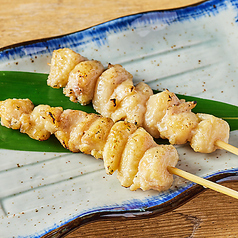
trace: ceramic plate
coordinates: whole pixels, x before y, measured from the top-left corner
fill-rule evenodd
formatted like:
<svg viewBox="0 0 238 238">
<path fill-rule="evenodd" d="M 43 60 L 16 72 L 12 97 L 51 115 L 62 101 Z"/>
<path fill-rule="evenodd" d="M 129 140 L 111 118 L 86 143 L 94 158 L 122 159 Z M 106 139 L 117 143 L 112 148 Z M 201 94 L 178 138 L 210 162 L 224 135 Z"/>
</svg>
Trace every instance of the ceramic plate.
<svg viewBox="0 0 238 238">
<path fill-rule="evenodd" d="M 106 66 L 109 62 L 122 64 L 126 69 L 134 75 L 135 83 L 142 81 L 146 82 L 154 89 L 162 90 L 166 88 L 176 93 L 191 95 L 238 105 L 238 69 L 237 65 L 238 39 L 238 1 L 228 0 L 214 0 L 180 9 L 148 12 L 119 18 L 72 34 L 10 46 L 0 50 L 0 70 L 23 71 L 49 73 L 49 64 L 52 51 L 60 47 L 68 47 L 82 54 L 88 58 L 98 59 Z M 180 178 L 175 177 L 174 184 L 168 191 L 161 193 L 154 191 L 131 191 L 120 186 L 115 174 L 111 176 L 106 175 L 103 166 L 103 162 L 82 154 L 20 151 L 0 149 L 0 223 L 1 237 L 40 237 L 48 234 L 57 228 L 65 233 L 77 226 L 96 219 L 126 217 L 130 218 L 141 217 L 164 213 L 184 203 L 204 189 Z M 187 145 L 177 146 L 180 157 L 177 167 L 202 177 L 217 181 L 226 178 L 237 179 L 238 168 L 237 157 L 227 152 L 219 150 L 211 154 L 194 153 Z M 230 143 L 237 146 L 238 131 L 232 131 L 230 137 Z"/>
</svg>

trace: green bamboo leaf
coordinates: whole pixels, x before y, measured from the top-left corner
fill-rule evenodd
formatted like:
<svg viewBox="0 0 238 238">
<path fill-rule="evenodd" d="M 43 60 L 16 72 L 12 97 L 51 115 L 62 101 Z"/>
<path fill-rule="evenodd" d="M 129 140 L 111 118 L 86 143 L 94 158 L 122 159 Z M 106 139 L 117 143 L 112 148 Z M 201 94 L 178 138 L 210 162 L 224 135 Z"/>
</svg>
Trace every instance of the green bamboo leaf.
<svg viewBox="0 0 238 238">
<path fill-rule="evenodd" d="M 46 81 L 48 76 L 47 74 L 23 72 L 3 71 L 0 74 L 0 101 L 10 98 L 28 98 L 36 105 L 43 104 L 47 104 L 54 107 L 59 106 L 63 107 L 65 109 L 75 109 L 84 111 L 88 113 L 96 113 L 91 104 L 84 106 L 71 102 L 68 98 L 64 96 L 61 89 L 54 89 L 46 85 Z M 0 148 L 9 149 L 31 151 L 56 152 L 67 152 L 67 150 L 63 148 L 56 138 L 53 135 L 49 140 L 41 142 L 31 139 L 26 135 L 21 133 L 17 130 L 10 129 L 0 126 Z M 177 95 L 180 99 L 184 99 L 187 101 L 197 101 L 197 106 L 192 110 L 196 113 L 208 113 L 224 119 L 228 122 L 232 130 L 238 130 L 238 107 L 233 105 L 191 96 Z"/>
</svg>

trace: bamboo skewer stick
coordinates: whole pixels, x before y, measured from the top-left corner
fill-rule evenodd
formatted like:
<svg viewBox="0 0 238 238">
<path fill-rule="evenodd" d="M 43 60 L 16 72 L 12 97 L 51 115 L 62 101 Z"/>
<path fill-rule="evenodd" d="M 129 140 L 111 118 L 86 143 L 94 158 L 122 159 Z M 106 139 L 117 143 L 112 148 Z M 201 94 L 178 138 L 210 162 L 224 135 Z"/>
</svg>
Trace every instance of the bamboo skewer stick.
<svg viewBox="0 0 238 238">
<path fill-rule="evenodd" d="M 192 174 L 174 167 L 170 167 L 170 166 L 166 169 L 172 174 L 177 175 L 191 181 L 203 186 L 211 189 L 221 193 L 225 194 L 234 198 L 238 199 L 238 192 L 234 190 L 221 185 L 205 179 Z"/>
<path fill-rule="evenodd" d="M 174 167 L 170 167 L 170 166 L 167 168 L 170 173 L 184 178 L 188 180 L 196 183 L 203 186 L 211 189 L 218 192 L 225 194 L 234 198 L 238 199 L 238 192 L 234 190 L 221 185 L 208 180 L 202 178 L 187 172 Z M 227 143 L 223 141 L 219 140 L 218 139 L 215 143 L 215 145 L 222 149 L 224 149 L 236 155 L 238 155 L 238 148 Z"/>
<path fill-rule="evenodd" d="M 238 155 L 238 148 L 236 148 L 236 147 L 229 144 L 223 141 L 219 140 L 218 139 L 215 143 L 215 145 L 232 153 L 236 155 Z"/>
</svg>

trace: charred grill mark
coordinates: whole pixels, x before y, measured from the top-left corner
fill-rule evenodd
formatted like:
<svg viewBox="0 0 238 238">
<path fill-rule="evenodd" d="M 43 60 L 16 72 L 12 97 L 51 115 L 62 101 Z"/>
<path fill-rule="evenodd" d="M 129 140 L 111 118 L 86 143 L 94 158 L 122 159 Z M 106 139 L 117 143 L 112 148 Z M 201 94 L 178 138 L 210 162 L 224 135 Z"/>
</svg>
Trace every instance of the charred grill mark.
<svg viewBox="0 0 238 238">
<path fill-rule="evenodd" d="M 169 96 L 169 100 L 167 101 L 172 101 L 172 99 L 171 95 L 167 95 Z"/>
<path fill-rule="evenodd" d="M 65 141 L 63 139 L 62 143 L 65 148 L 68 149 L 68 148 Z"/>
<path fill-rule="evenodd" d="M 113 106 L 116 107 L 117 106 L 116 102 L 116 98 L 111 99 L 109 100 L 113 102 Z"/>
<path fill-rule="evenodd" d="M 48 112 L 48 113 L 52 119 L 54 124 L 55 124 L 55 119 L 54 115 L 50 112 Z"/>
</svg>

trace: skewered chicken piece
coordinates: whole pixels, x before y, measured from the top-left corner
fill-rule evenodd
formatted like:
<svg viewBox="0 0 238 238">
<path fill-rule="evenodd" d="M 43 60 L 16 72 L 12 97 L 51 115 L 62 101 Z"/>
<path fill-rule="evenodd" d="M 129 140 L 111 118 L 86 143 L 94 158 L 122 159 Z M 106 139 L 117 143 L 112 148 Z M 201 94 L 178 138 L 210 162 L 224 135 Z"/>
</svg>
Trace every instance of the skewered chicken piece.
<svg viewBox="0 0 238 238">
<path fill-rule="evenodd" d="M 53 57 L 51 62 L 52 70 L 52 72 L 51 70 L 52 78 L 50 74 L 49 78 L 48 83 L 51 87 L 55 87 L 59 88 L 67 86 L 69 74 L 74 68 L 77 64 L 83 61 L 87 60 L 87 59 L 73 51 L 69 49 L 66 48 L 63 50 L 64 54 L 59 54 L 59 52 L 53 52 Z"/>
<path fill-rule="evenodd" d="M 54 51 L 52 59 L 50 74 L 47 83 L 51 86 L 57 88 L 67 84 L 63 91 L 66 96 L 70 97 L 71 101 L 80 103 L 84 105 L 92 101 L 94 109 L 103 116 L 111 118 L 115 122 L 121 120 L 125 120 L 134 123 L 138 126 L 142 126 L 155 138 L 159 137 L 168 139 L 171 144 L 182 144 L 189 142 L 195 152 L 210 153 L 219 148 L 216 144 L 216 141 L 228 142 L 230 129 L 227 122 L 219 118 L 206 114 L 194 114 L 191 110 L 196 106 L 196 102 L 185 102 L 185 100 L 179 100 L 175 94 L 167 90 L 153 95 L 153 92 L 149 86 L 142 82 L 134 86 L 132 81 L 133 76 L 120 65 L 109 65 L 107 70 L 103 71 L 103 65 L 98 61 L 93 61 L 86 60 L 78 64 L 74 58 L 70 61 L 70 56 L 78 53 L 66 48 Z M 68 70 L 74 63 L 75 67 L 70 73 L 61 70 L 62 63 Z M 77 58 L 84 58 L 79 53 Z M 65 80 L 68 76 L 68 82 Z"/>
<path fill-rule="evenodd" d="M 151 135 L 142 128 L 137 128 L 135 124 L 124 121 L 120 121 L 115 124 L 110 118 L 106 118 L 95 114 L 88 114 L 85 112 L 77 110 L 64 110 L 60 107 L 51 107 L 47 105 L 40 105 L 35 107 L 29 99 L 9 99 L 0 102 L 0 110 L 1 124 L 6 127 L 14 129 L 20 129 L 20 132 L 28 134 L 32 138 L 38 140 L 47 140 L 53 133 L 63 146 L 73 152 L 81 152 L 92 155 L 96 158 L 103 158 L 105 169 L 107 174 L 111 174 L 118 169 L 118 178 L 122 186 L 135 190 L 139 188 L 146 190 L 152 189 L 162 191 L 169 189 L 173 181 L 173 175 L 167 171 L 167 166 L 174 167 L 178 161 L 178 154 L 175 148 L 171 145 L 160 145 L 156 144 Z"/>
</svg>

